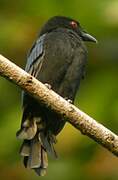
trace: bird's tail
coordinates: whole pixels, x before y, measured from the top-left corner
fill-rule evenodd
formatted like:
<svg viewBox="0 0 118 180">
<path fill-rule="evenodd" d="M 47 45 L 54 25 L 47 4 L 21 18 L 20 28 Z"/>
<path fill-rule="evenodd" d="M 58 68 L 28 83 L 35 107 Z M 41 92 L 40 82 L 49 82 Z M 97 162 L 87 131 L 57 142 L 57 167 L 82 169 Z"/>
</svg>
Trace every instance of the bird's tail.
<svg viewBox="0 0 118 180">
<path fill-rule="evenodd" d="M 49 132 L 45 132 L 43 128 L 42 126 L 41 128 L 41 123 L 39 119 L 37 122 L 37 118 L 33 118 L 31 119 L 27 119 L 22 121 L 21 129 L 16 134 L 18 139 L 22 139 L 24 140 L 20 150 L 20 154 L 24 157 L 24 164 L 26 168 L 34 169 L 37 174 L 41 176 L 45 175 L 46 174 L 46 170 L 48 166 L 48 162 L 47 153 L 51 154 L 52 156 L 57 157 L 56 153 L 54 149 L 53 144 L 57 142 L 56 141 L 55 136 L 54 136 Z"/>
</svg>

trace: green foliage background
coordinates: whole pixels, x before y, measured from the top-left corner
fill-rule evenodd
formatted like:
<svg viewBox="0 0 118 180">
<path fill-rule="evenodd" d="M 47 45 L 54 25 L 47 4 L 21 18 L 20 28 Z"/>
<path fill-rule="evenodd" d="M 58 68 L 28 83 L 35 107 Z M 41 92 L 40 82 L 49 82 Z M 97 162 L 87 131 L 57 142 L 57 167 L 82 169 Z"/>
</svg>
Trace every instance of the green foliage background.
<svg viewBox="0 0 118 180">
<path fill-rule="evenodd" d="M 118 53 L 118 0 L 62 0 L 22 0 L 18 1 L 14 0 L 9 1 L 7 0 L 0 0 L 0 53 L 4 55 L 13 61 L 18 65 L 23 68 L 26 62 L 26 54 L 32 43 L 37 36 L 39 29 L 48 18 L 55 15 L 63 15 L 75 18 L 80 21 L 82 26 L 90 33 L 94 35 L 98 39 L 99 43 L 98 44 L 86 43 L 89 53 L 88 59 L 87 74 L 85 80 L 82 81 L 80 89 L 75 102 L 76 105 L 91 116 L 99 121 L 116 133 L 118 132 Z M 58 143 L 56 147 L 59 156 L 58 160 L 49 159 L 49 166 L 47 176 L 43 177 L 44 180 L 54 180 L 52 179 L 61 180 L 59 179 L 70 180 L 72 179 L 77 180 L 81 179 L 88 180 L 96 179 L 97 180 L 118 180 L 118 159 L 87 137 L 83 136 L 79 132 L 69 125 L 67 125 L 58 137 Z M 0 179 L 33 180 L 41 179 L 41 177 L 37 177 L 33 172 L 24 168 L 21 162 L 21 159 L 18 153 L 21 142 L 16 140 L 15 134 L 20 125 L 22 113 L 20 98 L 21 98 L 21 90 L 17 87 L 6 80 L 0 77 Z"/>
</svg>

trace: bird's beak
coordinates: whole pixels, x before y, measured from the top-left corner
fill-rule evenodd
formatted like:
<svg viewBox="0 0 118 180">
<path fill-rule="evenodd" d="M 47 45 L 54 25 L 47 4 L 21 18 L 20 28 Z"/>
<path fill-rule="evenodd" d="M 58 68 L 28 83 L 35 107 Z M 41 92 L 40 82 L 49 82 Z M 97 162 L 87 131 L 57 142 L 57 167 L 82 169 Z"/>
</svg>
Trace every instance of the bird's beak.
<svg viewBox="0 0 118 180">
<path fill-rule="evenodd" d="M 89 34 L 85 32 L 82 32 L 81 36 L 84 41 L 89 41 L 97 43 L 97 41 L 94 37 Z"/>
</svg>

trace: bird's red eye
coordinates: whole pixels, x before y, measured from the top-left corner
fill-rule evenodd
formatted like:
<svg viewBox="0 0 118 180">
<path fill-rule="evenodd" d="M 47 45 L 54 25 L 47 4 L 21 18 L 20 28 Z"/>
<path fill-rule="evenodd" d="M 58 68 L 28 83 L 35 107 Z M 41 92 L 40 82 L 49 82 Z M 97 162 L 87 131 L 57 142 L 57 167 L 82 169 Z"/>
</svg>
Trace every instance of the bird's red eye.
<svg viewBox="0 0 118 180">
<path fill-rule="evenodd" d="M 70 24 L 73 28 L 77 28 L 78 25 L 77 24 L 75 21 L 71 21 Z"/>
</svg>

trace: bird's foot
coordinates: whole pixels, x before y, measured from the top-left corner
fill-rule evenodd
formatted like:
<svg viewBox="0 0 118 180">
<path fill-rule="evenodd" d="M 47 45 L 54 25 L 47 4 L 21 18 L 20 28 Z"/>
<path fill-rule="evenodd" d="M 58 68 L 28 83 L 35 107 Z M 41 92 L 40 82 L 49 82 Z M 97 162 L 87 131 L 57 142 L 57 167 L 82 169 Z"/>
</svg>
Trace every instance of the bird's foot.
<svg viewBox="0 0 118 180">
<path fill-rule="evenodd" d="M 45 83 L 45 86 L 50 90 L 51 89 L 51 85 L 47 83 Z"/>
<path fill-rule="evenodd" d="M 74 102 L 72 100 L 67 98 L 68 97 L 63 98 L 68 101 L 66 102 L 69 102 L 71 104 Z"/>
</svg>

